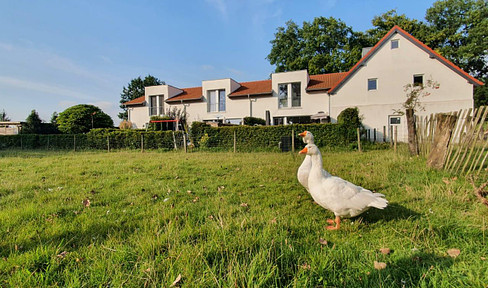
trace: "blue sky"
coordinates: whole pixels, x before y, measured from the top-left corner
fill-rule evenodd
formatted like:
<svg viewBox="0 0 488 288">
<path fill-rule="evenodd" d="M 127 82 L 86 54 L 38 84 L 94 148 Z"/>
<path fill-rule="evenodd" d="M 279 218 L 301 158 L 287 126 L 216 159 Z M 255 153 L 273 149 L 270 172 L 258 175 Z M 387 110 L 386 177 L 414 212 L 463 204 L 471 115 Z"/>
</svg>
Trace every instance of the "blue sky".
<svg viewBox="0 0 488 288">
<path fill-rule="evenodd" d="M 411 18 L 424 20 L 426 9 L 432 6 L 434 1 L 413 0 L 409 1 L 382 0 L 374 1 L 358 1 L 321 0 L 314 1 L 247 0 L 127 1 L 76 1 L 56 0 L 46 1 L 0 0 L 0 111 L 4 109 L 13 121 L 23 121 L 34 108 L 47 123 L 54 111 L 58 113 L 75 104 L 94 104 L 111 116 L 115 123 L 119 123 L 117 116 L 121 90 L 131 79 L 150 74 L 171 85 L 182 88 L 200 86 L 202 80 L 232 78 L 239 82 L 267 79 L 274 69 L 266 59 L 277 28 L 291 19 L 300 25 L 304 21 L 310 21 L 319 16 L 339 18 L 356 31 L 363 31 L 372 28 L 371 21 L 373 17 L 392 9 Z"/>
</svg>

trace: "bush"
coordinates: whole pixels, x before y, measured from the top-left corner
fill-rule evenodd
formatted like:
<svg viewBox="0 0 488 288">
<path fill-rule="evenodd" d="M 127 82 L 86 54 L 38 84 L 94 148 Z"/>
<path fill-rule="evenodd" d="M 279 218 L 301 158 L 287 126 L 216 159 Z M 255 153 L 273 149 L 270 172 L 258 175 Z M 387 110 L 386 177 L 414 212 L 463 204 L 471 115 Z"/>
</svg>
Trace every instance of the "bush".
<svg viewBox="0 0 488 288">
<path fill-rule="evenodd" d="M 345 110 L 341 111 L 337 118 L 337 124 L 340 124 L 350 126 L 354 128 L 360 128 L 362 127 L 361 118 L 359 115 L 359 109 L 356 107 L 352 108 L 346 108 Z"/>
<path fill-rule="evenodd" d="M 265 120 L 261 118 L 251 117 L 244 117 L 243 122 L 244 120 L 244 125 L 252 126 L 259 125 L 266 125 L 266 121 Z"/>
</svg>

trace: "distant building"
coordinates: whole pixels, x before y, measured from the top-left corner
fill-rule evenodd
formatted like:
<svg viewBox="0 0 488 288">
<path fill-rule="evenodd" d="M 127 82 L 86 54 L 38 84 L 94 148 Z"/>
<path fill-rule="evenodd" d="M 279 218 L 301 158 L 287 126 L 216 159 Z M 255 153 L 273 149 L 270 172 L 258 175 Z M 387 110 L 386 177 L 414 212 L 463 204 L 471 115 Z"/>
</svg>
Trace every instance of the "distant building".
<svg viewBox="0 0 488 288">
<path fill-rule="evenodd" d="M 440 84 L 440 88 L 432 91 L 430 96 L 420 99 L 426 111 L 420 111 L 418 115 L 427 115 L 432 113 L 456 111 L 467 108 L 473 108 L 473 87 L 484 84 L 455 65 L 397 26 L 395 26 L 373 47 L 363 50 L 364 57 L 348 72 L 316 75 L 309 75 L 306 70 L 277 73 L 271 74 L 271 79 L 248 82 L 238 82 L 230 78 L 215 80 L 204 80 L 201 87 L 181 88 L 165 85 L 146 87 L 144 96 L 124 103 L 128 110 L 129 119 L 136 128 L 146 128 L 152 115 L 164 115 L 167 109 L 177 108 L 187 112 L 189 122 L 197 121 L 242 124 L 244 117 L 251 116 L 266 119 L 272 125 L 331 121 L 335 122 L 340 112 L 349 107 L 358 107 L 364 124 L 367 129 L 376 129 L 378 140 L 383 139 L 383 130 L 389 131 L 390 126 L 397 126 L 399 139 L 406 140 L 407 132 L 405 117 L 395 113 L 406 99 L 404 86 L 409 83 L 424 83 L 431 78 Z"/>
<path fill-rule="evenodd" d="M 22 127 L 22 123 L 20 122 L 12 122 L 6 121 L 8 122 L 0 122 L 0 135 L 15 135 L 20 133 Z"/>
</svg>

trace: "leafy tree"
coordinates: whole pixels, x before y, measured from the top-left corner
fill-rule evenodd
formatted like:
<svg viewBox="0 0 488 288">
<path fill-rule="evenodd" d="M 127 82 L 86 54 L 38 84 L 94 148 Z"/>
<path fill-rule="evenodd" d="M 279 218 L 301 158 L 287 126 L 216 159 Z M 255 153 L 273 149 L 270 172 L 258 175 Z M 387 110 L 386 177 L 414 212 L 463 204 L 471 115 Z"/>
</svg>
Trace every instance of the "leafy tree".
<svg viewBox="0 0 488 288">
<path fill-rule="evenodd" d="M 485 0 L 441 0 L 434 3 L 432 7 L 427 10 L 426 14 L 426 18 L 431 29 L 427 45 L 436 50 L 445 57 L 453 62 L 467 72 L 479 79 L 488 77 L 488 65 L 487 61 L 488 57 L 488 29 L 488 2 Z"/>
<path fill-rule="evenodd" d="M 53 112 L 51 116 L 50 123 L 54 125 L 57 125 L 57 119 L 59 115 L 57 112 Z"/>
<path fill-rule="evenodd" d="M 68 108 L 64 111 L 60 113 L 57 119 L 58 128 L 61 132 L 70 134 L 85 133 L 89 131 L 93 128 L 109 128 L 113 127 L 114 123 L 110 116 L 106 114 L 99 108 L 93 105 L 80 104 Z"/>
<path fill-rule="evenodd" d="M 0 121 L 4 121 L 6 122 L 11 121 L 9 117 L 8 117 L 6 112 L 4 111 L 6 110 L 2 110 L 0 113 Z"/>
<path fill-rule="evenodd" d="M 21 131 L 22 131 L 23 134 L 40 134 L 42 130 L 42 121 L 35 109 L 31 111 L 31 112 L 26 119 Z"/>
<path fill-rule="evenodd" d="M 408 18 L 405 14 L 398 15 L 396 10 L 390 10 L 378 16 L 375 16 L 372 21 L 374 28 L 367 31 L 368 39 L 370 46 L 374 45 L 384 36 L 396 25 L 408 32 L 421 41 L 424 42 L 426 41 L 429 33 L 428 26 L 423 22 L 413 19 Z"/>
<path fill-rule="evenodd" d="M 483 86 L 475 87 L 474 90 L 474 106 L 477 107 L 484 106 L 488 106 L 488 77 L 485 78 L 480 80 L 486 84 Z"/>
<path fill-rule="evenodd" d="M 142 79 L 139 75 L 139 77 L 131 80 L 127 87 L 124 86 L 121 94 L 120 107 L 123 111 L 118 114 L 119 119 L 127 119 L 128 116 L 127 112 L 127 108 L 122 104 L 124 103 L 137 98 L 144 96 L 145 92 L 145 87 L 149 86 L 162 85 L 166 83 L 153 76 L 149 75 Z"/>
<path fill-rule="evenodd" d="M 308 69 L 310 74 L 315 74 L 339 72 L 348 70 L 360 59 L 362 47 L 367 45 L 367 40 L 362 33 L 355 33 L 352 29 L 343 22 L 334 18 L 316 17 L 312 23 L 304 22 L 302 28 L 292 21 L 288 21 L 285 27 L 279 27 L 275 35 L 275 39 L 271 41 L 272 47 L 270 54 L 267 57 L 271 64 L 276 65 L 275 72 L 280 72 L 304 69 Z"/>
</svg>

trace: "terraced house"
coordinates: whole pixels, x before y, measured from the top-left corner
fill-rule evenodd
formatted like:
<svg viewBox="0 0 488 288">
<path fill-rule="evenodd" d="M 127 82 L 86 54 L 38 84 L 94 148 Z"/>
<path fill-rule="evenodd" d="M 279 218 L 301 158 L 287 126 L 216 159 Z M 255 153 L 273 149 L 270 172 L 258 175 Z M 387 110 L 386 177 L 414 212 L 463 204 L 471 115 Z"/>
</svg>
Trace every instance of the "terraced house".
<svg viewBox="0 0 488 288">
<path fill-rule="evenodd" d="M 144 96 L 125 103 L 129 113 L 129 120 L 138 128 L 144 128 L 149 122 L 151 116 L 164 114 L 167 108 L 177 107 L 187 112 L 189 121 L 212 121 L 237 124 L 241 124 L 246 115 L 266 119 L 270 125 L 276 125 L 296 123 L 309 123 L 313 121 L 328 121 L 335 122 L 340 112 L 349 107 L 358 107 L 366 128 L 377 131 L 379 140 L 383 138 L 381 134 L 383 130 L 390 131 L 389 127 L 398 126 L 399 140 L 406 140 L 407 132 L 405 117 L 395 112 L 406 99 L 404 88 L 406 84 L 426 83 L 430 78 L 440 84 L 439 89 L 432 90 L 430 96 L 420 99 L 426 111 L 419 111 L 419 115 L 428 115 L 432 113 L 449 112 L 473 107 L 473 87 L 484 84 L 473 77 L 396 25 L 373 47 L 364 49 L 364 56 L 349 72 L 314 75 L 309 75 L 306 70 L 277 73 L 271 74 L 271 79 L 248 82 L 238 82 L 231 78 L 202 81 L 201 87 L 181 88 L 165 85 L 146 87 Z"/>
</svg>

